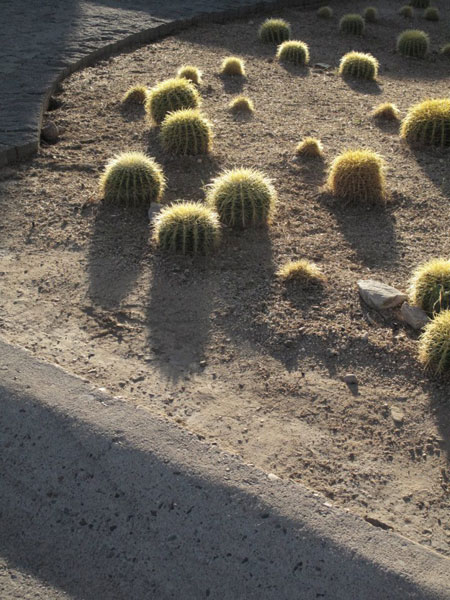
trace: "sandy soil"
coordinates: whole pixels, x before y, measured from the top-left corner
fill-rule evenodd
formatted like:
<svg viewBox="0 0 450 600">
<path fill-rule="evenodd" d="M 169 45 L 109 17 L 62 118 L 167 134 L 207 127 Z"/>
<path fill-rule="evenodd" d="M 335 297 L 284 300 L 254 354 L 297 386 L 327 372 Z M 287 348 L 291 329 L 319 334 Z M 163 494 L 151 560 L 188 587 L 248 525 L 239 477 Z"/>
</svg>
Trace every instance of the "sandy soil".
<svg viewBox="0 0 450 600">
<path fill-rule="evenodd" d="M 360 39 L 338 34 L 336 17 L 355 8 L 355 2 L 344 2 L 332 22 L 318 20 L 314 12 L 286 11 L 281 15 L 292 22 L 294 37 L 310 44 L 311 61 L 331 64 L 330 70 L 285 68 L 273 60 L 274 49 L 255 40 L 259 20 L 201 26 L 72 75 L 59 94 L 62 106 L 48 115 L 64 132 L 56 145 L 43 147 L 38 158 L 0 172 L 2 222 L 0 226 L 1 335 L 117 394 L 144 405 L 280 476 L 295 479 L 324 493 L 330 500 L 443 553 L 450 554 L 449 492 L 450 414 L 448 383 L 431 379 L 417 363 L 417 334 L 404 325 L 394 311 L 380 314 L 361 305 L 356 288 L 356 279 L 373 277 L 405 289 L 412 267 L 431 257 L 449 254 L 449 152 L 413 151 L 400 141 L 396 126 L 378 127 L 368 115 L 374 106 L 384 101 L 396 102 L 404 115 L 409 106 L 425 98 L 449 95 L 448 63 L 435 52 L 444 41 L 450 10 L 441 6 L 443 21 L 429 24 L 418 14 L 412 25 L 430 32 L 433 52 L 423 61 L 403 59 L 393 51 L 395 36 L 409 24 L 395 14 L 400 3 L 378 2 L 382 18 Z M 155 250 L 146 218 L 103 207 L 98 198 L 98 177 L 110 156 L 127 149 L 145 150 L 162 164 L 169 182 L 165 200 L 204 200 L 204 186 L 225 167 L 242 166 L 260 168 L 273 179 L 279 194 L 278 214 L 268 231 L 225 232 L 222 246 L 213 257 L 196 259 L 166 256 Z M 151 85 L 174 74 L 182 63 L 196 64 L 204 72 L 203 109 L 215 125 L 215 144 L 211 157 L 175 158 L 162 154 L 155 129 L 148 123 L 142 110 L 121 110 L 120 97 L 132 83 Z M 389 200 L 386 208 L 344 205 L 323 191 L 327 167 L 338 152 L 350 147 L 368 147 L 386 156 Z M 329 278 L 325 289 L 284 288 L 273 274 L 285 260 L 302 257 L 316 261 Z M 352 49 L 372 52 L 381 63 L 378 83 L 349 85 L 334 72 L 342 54 Z M 318 136 L 325 146 L 325 161 L 300 162 L 294 158 L 294 146 L 306 135 Z M 253 119 L 235 119 L 226 108 L 232 96 L 243 91 L 253 99 L 256 109 Z M 246 61 L 246 79 L 223 79 L 217 74 L 223 57 L 237 53 Z M 348 372 L 358 375 L 359 389 L 353 393 L 340 379 Z M 393 422 L 391 408 L 404 412 L 403 425 Z"/>
</svg>

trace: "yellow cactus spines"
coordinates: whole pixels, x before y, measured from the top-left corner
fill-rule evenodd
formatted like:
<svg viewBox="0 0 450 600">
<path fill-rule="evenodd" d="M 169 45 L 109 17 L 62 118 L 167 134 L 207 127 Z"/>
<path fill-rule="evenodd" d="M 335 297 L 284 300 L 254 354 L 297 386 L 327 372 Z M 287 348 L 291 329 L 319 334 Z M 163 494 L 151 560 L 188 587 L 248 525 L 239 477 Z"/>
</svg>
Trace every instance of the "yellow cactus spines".
<svg viewBox="0 0 450 600">
<path fill-rule="evenodd" d="M 339 27 L 341 32 L 346 34 L 361 35 L 365 32 L 365 22 L 362 16 L 358 14 L 345 14 L 341 19 L 339 23 Z"/>
<path fill-rule="evenodd" d="M 420 307 L 430 316 L 442 311 L 450 308 L 450 260 L 438 258 L 419 266 L 414 272 L 411 279 L 409 289 L 409 295 L 411 303 Z"/>
<path fill-rule="evenodd" d="M 165 251 L 182 254 L 206 255 L 212 252 L 220 240 L 220 225 L 217 214 L 202 203 L 192 202 L 178 203 L 162 209 L 155 219 L 153 237 L 159 247 Z"/>
<path fill-rule="evenodd" d="M 208 119 L 202 115 L 199 111 L 191 109 L 185 109 L 172 112 L 167 115 L 161 125 L 160 138 L 164 150 L 169 153 L 179 155 L 195 155 L 208 153 L 211 149 L 213 136 L 212 129 L 212 125 Z"/>
<path fill-rule="evenodd" d="M 439 21 L 440 17 L 440 15 L 439 10 L 435 7 L 428 7 L 424 12 L 424 17 L 426 20 L 433 21 Z"/>
<path fill-rule="evenodd" d="M 413 17 L 414 13 L 414 11 L 412 7 L 407 5 L 403 5 L 399 10 L 399 15 L 404 17 L 405 18 L 411 19 Z"/>
<path fill-rule="evenodd" d="M 250 113 L 254 112 L 254 105 L 251 99 L 243 95 L 239 95 L 231 100 L 229 107 L 232 112 L 237 113 Z"/>
<path fill-rule="evenodd" d="M 282 42 L 278 47 L 276 55 L 277 59 L 282 62 L 288 62 L 300 66 L 306 66 L 309 62 L 309 49 L 307 44 L 301 41 L 296 41 L 295 40 Z"/>
<path fill-rule="evenodd" d="M 256 170 L 240 168 L 226 171 L 210 183 L 207 199 L 208 204 L 217 211 L 220 221 L 226 225 L 232 227 L 242 228 L 262 226 L 270 223 L 275 207 L 277 195 L 270 179 Z"/>
<path fill-rule="evenodd" d="M 322 6 L 324 7 L 320 7 L 317 11 L 317 15 L 319 18 L 328 19 L 332 18 L 333 14 L 333 10 L 328 6 Z"/>
<path fill-rule="evenodd" d="M 374 7 L 368 7 L 363 11 L 363 16 L 366 22 L 369 23 L 374 23 L 378 21 L 378 12 L 376 8 Z"/>
<path fill-rule="evenodd" d="M 379 63 L 377 59 L 368 53 L 356 52 L 352 51 L 343 56 L 340 61 L 339 74 L 344 77 L 349 77 L 357 79 L 375 80 L 378 74 Z"/>
<path fill-rule="evenodd" d="M 379 105 L 373 110 L 372 115 L 373 118 L 381 120 L 390 120 L 392 121 L 399 120 L 400 116 L 400 112 L 396 105 L 388 102 L 387 103 L 383 103 Z"/>
<path fill-rule="evenodd" d="M 145 104 L 147 97 L 148 91 L 146 87 L 142 85 L 136 85 L 129 88 L 126 92 L 122 98 L 121 102 L 124 104 Z"/>
<path fill-rule="evenodd" d="M 423 363 L 425 367 L 433 371 L 438 375 L 448 374 L 450 370 L 450 310 L 444 310 L 426 325 L 419 341 L 419 360 Z"/>
<path fill-rule="evenodd" d="M 177 77 L 186 79 L 190 81 L 197 86 L 201 84 L 201 79 L 202 73 L 197 67 L 189 65 L 184 65 L 178 69 L 177 73 Z"/>
<path fill-rule="evenodd" d="M 442 99 L 429 99 L 411 107 L 402 122 L 400 132 L 401 137 L 411 144 L 437 147 L 442 148 L 450 146 L 450 98 Z"/>
<path fill-rule="evenodd" d="M 311 137 L 306 137 L 297 145 L 296 149 L 295 154 L 300 157 L 323 157 L 323 148 L 322 143 L 318 139 Z"/>
<path fill-rule="evenodd" d="M 245 68 L 243 60 L 234 56 L 230 56 L 232 57 L 227 57 L 223 60 L 220 73 L 224 75 L 237 76 L 245 76 Z"/>
<path fill-rule="evenodd" d="M 429 37 L 424 31 L 418 30 L 404 30 L 398 37 L 396 47 L 398 52 L 404 56 L 416 58 L 424 58 L 429 51 L 430 42 L 429 41 Z"/>
<path fill-rule="evenodd" d="M 108 163 L 100 179 L 100 190 L 105 202 L 121 204 L 131 208 L 143 207 L 148 208 L 152 202 L 159 202 L 165 189 L 165 178 L 161 167 L 151 158 L 139 152 L 129 152 L 118 155 Z"/>
<path fill-rule="evenodd" d="M 383 203 L 385 200 L 385 180 L 384 176 L 385 162 L 383 158 L 377 153 L 367 150 L 349 150 L 338 156 L 333 162 L 330 168 L 327 184 L 330 191 L 339 198 L 357 201 Z"/>
<path fill-rule="evenodd" d="M 283 281 L 297 281 L 305 285 L 316 284 L 323 284 L 326 280 L 325 276 L 316 264 L 304 259 L 294 261 L 288 261 L 281 266 L 275 274 Z"/>
<path fill-rule="evenodd" d="M 183 109 L 194 109 L 199 107 L 201 101 L 200 96 L 196 88 L 191 82 L 184 78 L 174 78 L 163 81 L 150 90 L 146 104 L 146 112 L 154 123 L 159 124 L 163 121 L 166 115 L 170 112 Z"/>
<path fill-rule="evenodd" d="M 291 31 L 291 27 L 289 23 L 282 19 L 266 19 L 259 28 L 259 39 L 266 43 L 272 43 L 279 44 L 290 39 Z"/>
</svg>

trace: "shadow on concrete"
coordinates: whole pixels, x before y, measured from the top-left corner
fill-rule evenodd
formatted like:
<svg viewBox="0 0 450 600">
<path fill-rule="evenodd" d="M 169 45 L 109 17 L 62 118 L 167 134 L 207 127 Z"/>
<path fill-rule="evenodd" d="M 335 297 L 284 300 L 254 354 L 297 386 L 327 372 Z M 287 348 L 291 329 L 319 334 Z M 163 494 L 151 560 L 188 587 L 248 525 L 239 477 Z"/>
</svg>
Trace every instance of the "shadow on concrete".
<svg viewBox="0 0 450 600">
<path fill-rule="evenodd" d="M 2 410 L 0 414 L 2 449 L 0 461 L 2 469 L 0 554 L 13 566 L 65 591 L 75 600 L 185 599 L 258 600 L 264 599 L 289 600 L 300 597 L 306 600 L 327 597 L 331 588 L 334 600 L 363 597 L 367 600 L 414 598 L 424 600 L 424 596 L 414 583 L 361 557 L 350 545 L 343 548 L 304 524 L 301 517 L 307 506 L 291 506 L 293 518 L 275 509 L 250 491 L 220 482 L 223 473 L 201 475 L 170 459 L 170 444 L 177 444 L 177 437 L 156 440 L 154 436 L 167 434 L 144 414 L 148 439 L 140 424 L 139 413 L 129 419 L 107 424 L 103 429 L 92 422 L 70 417 L 32 396 L 27 397 L 2 386 L 0 392 Z M 122 413 L 111 413 L 94 395 L 87 399 L 116 420 Z M 205 473 L 198 449 L 197 466 Z M 81 402 L 81 414 L 86 414 L 85 402 Z M 192 464 L 192 456 L 186 456 L 188 464 Z M 439 596 L 431 593 L 428 600 Z"/>
</svg>

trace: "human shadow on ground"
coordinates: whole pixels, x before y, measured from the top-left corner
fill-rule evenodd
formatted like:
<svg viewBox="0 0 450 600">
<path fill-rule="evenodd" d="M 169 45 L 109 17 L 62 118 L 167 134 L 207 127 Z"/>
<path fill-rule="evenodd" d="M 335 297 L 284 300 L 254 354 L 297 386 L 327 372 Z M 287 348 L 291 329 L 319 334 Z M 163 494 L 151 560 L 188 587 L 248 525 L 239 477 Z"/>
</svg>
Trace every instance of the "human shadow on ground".
<svg viewBox="0 0 450 600">
<path fill-rule="evenodd" d="M 211 257 L 193 257 L 175 256 L 165 257 L 156 252 L 152 261 L 152 270 L 146 322 L 148 330 L 147 344 L 149 354 L 154 357 L 153 363 L 169 380 L 176 381 L 201 370 L 210 331 L 214 291 L 214 279 L 211 273 Z"/>
<path fill-rule="evenodd" d="M 270 600 L 298 597 L 303 589 L 308 597 L 322 597 L 330 586 L 337 592 L 336 598 L 363 597 L 367 600 L 378 599 L 380 590 L 396 589 L 396 597 L 423 598 L 422 586 L 359 555 L 339 542 L 331 530 L 310 528 L 307 516 L 317 511 L 318 500 L 305 493 L 297 504 L 287 488 L 274 494 L 270 502 L 260 495 L 259 483 L 242 481 L 241 468 L 230 459 L 225 459 L 218 451 L 201 449 L 185 432 L 170 431 L 167 425 L 138 410 L 133 416 L 87 386 L 72 382 L 71 394 L 90 397 L 106 416 L 98 423 L 83 401 L 67 414 L 48 401 L 0 385 L 0 428 L 4 442 L 0 460 L 2 471 L 0 553 L 12 568 L 32 576 L 76 600 L 128 599 L 171 600 L 183 598 L 220 598 L 224 600 L 263 598 Z M 361 537 L 369 539 L 367 551 L 374 552 L 386 535 L 362 523 Z M 399 560 L 409 561 L 398 539 L 389 541 L 398 545 Z M 351 529 L 354 518 L 341 513 L 341 524 Z M 368 578 L 375 595 L 366 591 Z"/>
<path fill-rule="evenodd" d="M 141 262 L 148 249 L 149 228 L 147 215 L 145 209 L 141 211 L 131 211 L 126 207 L 100 202 L 97 208 L 90 244 L 88 258 L 89 289 L 88 293 L 92 302 L 106 309 L 111 309 L 119 306 L 121 302 L 132 289 L 141 271 Z"/>
</svg>

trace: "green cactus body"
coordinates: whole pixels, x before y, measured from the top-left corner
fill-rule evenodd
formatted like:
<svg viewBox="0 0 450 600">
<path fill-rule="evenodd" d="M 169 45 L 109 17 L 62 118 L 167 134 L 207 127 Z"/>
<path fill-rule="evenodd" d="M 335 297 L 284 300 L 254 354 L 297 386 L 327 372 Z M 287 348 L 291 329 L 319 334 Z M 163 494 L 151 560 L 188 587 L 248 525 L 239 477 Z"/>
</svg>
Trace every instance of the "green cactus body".
<svg viewBox="0 0 450 600">
<path fill-rule="evenodd" d="M 286 41 L 279 45 L 276 56 L 279 61 L 292 63 L 298 66 L 306 66 L 309 62 L 309 49 L 307 44 L 301 41 Z"/>
<path fill-rule="evenodd" d="M 411 107 L 403 121 L 401 126 L 400 135 L 408 142 L 414 144 L 444 148 L 450 146 L 450 99 L 435 99 L 427 100 Z"/>
<path fill-rule="evenodd" d="M 423 363 L 425 367 L 432 370 L 438 375 L 447 374 L 450 370 L 450 310 L 444 310 L 439 314 L 425 326 L 424 331 L 419 341 L 419 360 Z"/>
<path fill-rule="evenodd" d="M 223 60 L 220 73 L 224 75 L 237 76 L 245 76 L 245 69 L 244 62 L 240 58 L 233 56 L 227 57 Z"/>
<path fill-rule="evenodd" d="M 430 4 L 430 0 L 410 0 L 410 5 L 416 8 L 427 8 Z"/>
<path fill-rule="evenodd" d="M 450 43 L 446 43 L 440 50 L 440 54 L 445 57 L 448 58 L 450 58 Z"/>
<path fill-rule="evenodd" d="M 317 15 L 319 18 L 328 19 L 332 18 L 333 14 L 333 10 L 328 6 L 322 6 L 324 7 L 320 7 L 317 11 Z"/>
<path fill-rule="evenodd" d="M 178 69 L 177 73 L 177 77 L 186 79 L 190 81 L 197 86 L 201 84 L 201 71 L 197 67 L 189 65 L 184 65 Z"/>
<path fill-rule="evenodd" d="M 405 56 L 416 58 L 421 58 L 425 57 L 429 50 L 429 38 L 427 34 L 420 30 L 406 30 L 398 36 L 397 43 L 397 49 L 399 53 Z"/>
<path fill-rule="evenodd" d="M 440 258 L 430 260 L 424 264 L 419 266 L 414 272 L 411 279 L 409 289 L 409 295 L 411 303 L 420 307 L 431 317 L 443 310 L 450 309 L 450 260 Z"/>
<path fill-rule="evenodd" d="M 378 19 L 378 12 L 376 8 L 374 7 L 367 7 L 364 11 L 363 15 L 366 22 L 369 23 L 375 23 Z"/>
<path fill-rule="evenodd" d="M 127 90 L 127 91 L 122 98 L 122 104 L 142 104 L 146 103 L 148 91 L 146 87 L 142 85 L 135 85 Z"/>
<path fill-rule="evenodd" d="M 384 202 L 385 196 L 385 189 L 384 172 L 385 164 L 383 158 L 376 153 L 366 150 L 351 150 L 345 152 L 337 157 L 333 162 L 330 168 L 328 179 L 328 187 L 333 194 L 343 199 L 370 202 L 368 201 Z"/>
<path fill-rule="evenodd" d="M 131 208 L 142 207 L 148 208 L 151 202 L 157 202 L 161 199 L 165 186 L 165 179 L 162 169 L 155 161 L 144 154 L 137 152 L 130 152 L 121 154 L 109 162 L 100 180 L 100 189 L 105 202 L 123 204 Z"/>
<path fill-rule="evenodd" d="M 168 114 L 162 123 L 160 134 L 162 145 L 165 151 L 172 154 L 181 155 L 195 155 L 208 153 L 212 145 L 212 125 L 199 111 L 191 109 L 185 109 L 172 112 Z"/>
<path fill-rule="evenodd" d="M 270 222 L 276 203 L 276 192 L 270 180 L 259 172 L 251 169 L 233 169 L 225 172 L 213 181 L 208 192 L 207 201 L 209 205 L 217 211 L 221 222 L 230 227 L 244 228 L 264 225 Z"/>
<path fill-rule="evenodd" d="M 259 39 L 266 43 L 272 43 L 279 44 L 290 39 L 291 27 L 289 23 L 282 19 L 268 19 L 261 24 L 259 31 Z"/>
<path fill-rule="evenodd" d="M 193 109 L 198 108 L 200 104 L 200 96 L 196 88 L 191 82 L 184 78 L 175 78 L 163 81 L 150 90 L 146 104 L 146 109 L 147 113 L 156 124 L 160 124 L 168 113 L 173 111 L 192 108 Z"/>
<path fill-rule="evenodd" d="M 161 249 L 172 253 L 189 254 L 209 254 L 216 247 L 220 240 L 220 224 L 216 213 L 201 203 L 190 202 L 186 203 L 178 203 L 163 209 L 156 218 L 154 224 L 155 228 L 153 238 Z"/>
<path fill-rule="evenodd" d="M 379 65 L 377 59 L 370 54 L 355 52 L 349 52 L 341 58 L 339 69 L 339 74 L 344 77 L 350 77 L 358 79 L 375 80 L 378 74 L 378 67 Z"/>
<path fill-rule="evenodd" d="M 254 112 L 254 105 L 251 99 L 243 95 L 240 95 L 236 97 L 229 103 L 229 107 L 232 112 L 239 113 L 239 112 L 250 113 Z"/>
<path fill-rule="evenodd" d="M 429 7 L 425 10 L 424 14 L 424 18 L 427 20 L 432 21 L 439 21 L 440 17 L 440 14 L 437 8 L 433 7 Z"/>
<path fill-rule="evenodd" d="M 346 34 L 361 35 L 364 33 L 365 28 L 365 24 L 364 20 L 362 16 L 358 14 L 345 14 L 341 19 L 339 25 L 340 31 Z"/>
<path fill-rule="evenodd" d="M 399 15 L 404 17 L 405 18 L 412 18 L 414 14 L 414 12 L 413 8 L 407 5 L 403 5 L 399 10 Z"/>
</svg>

